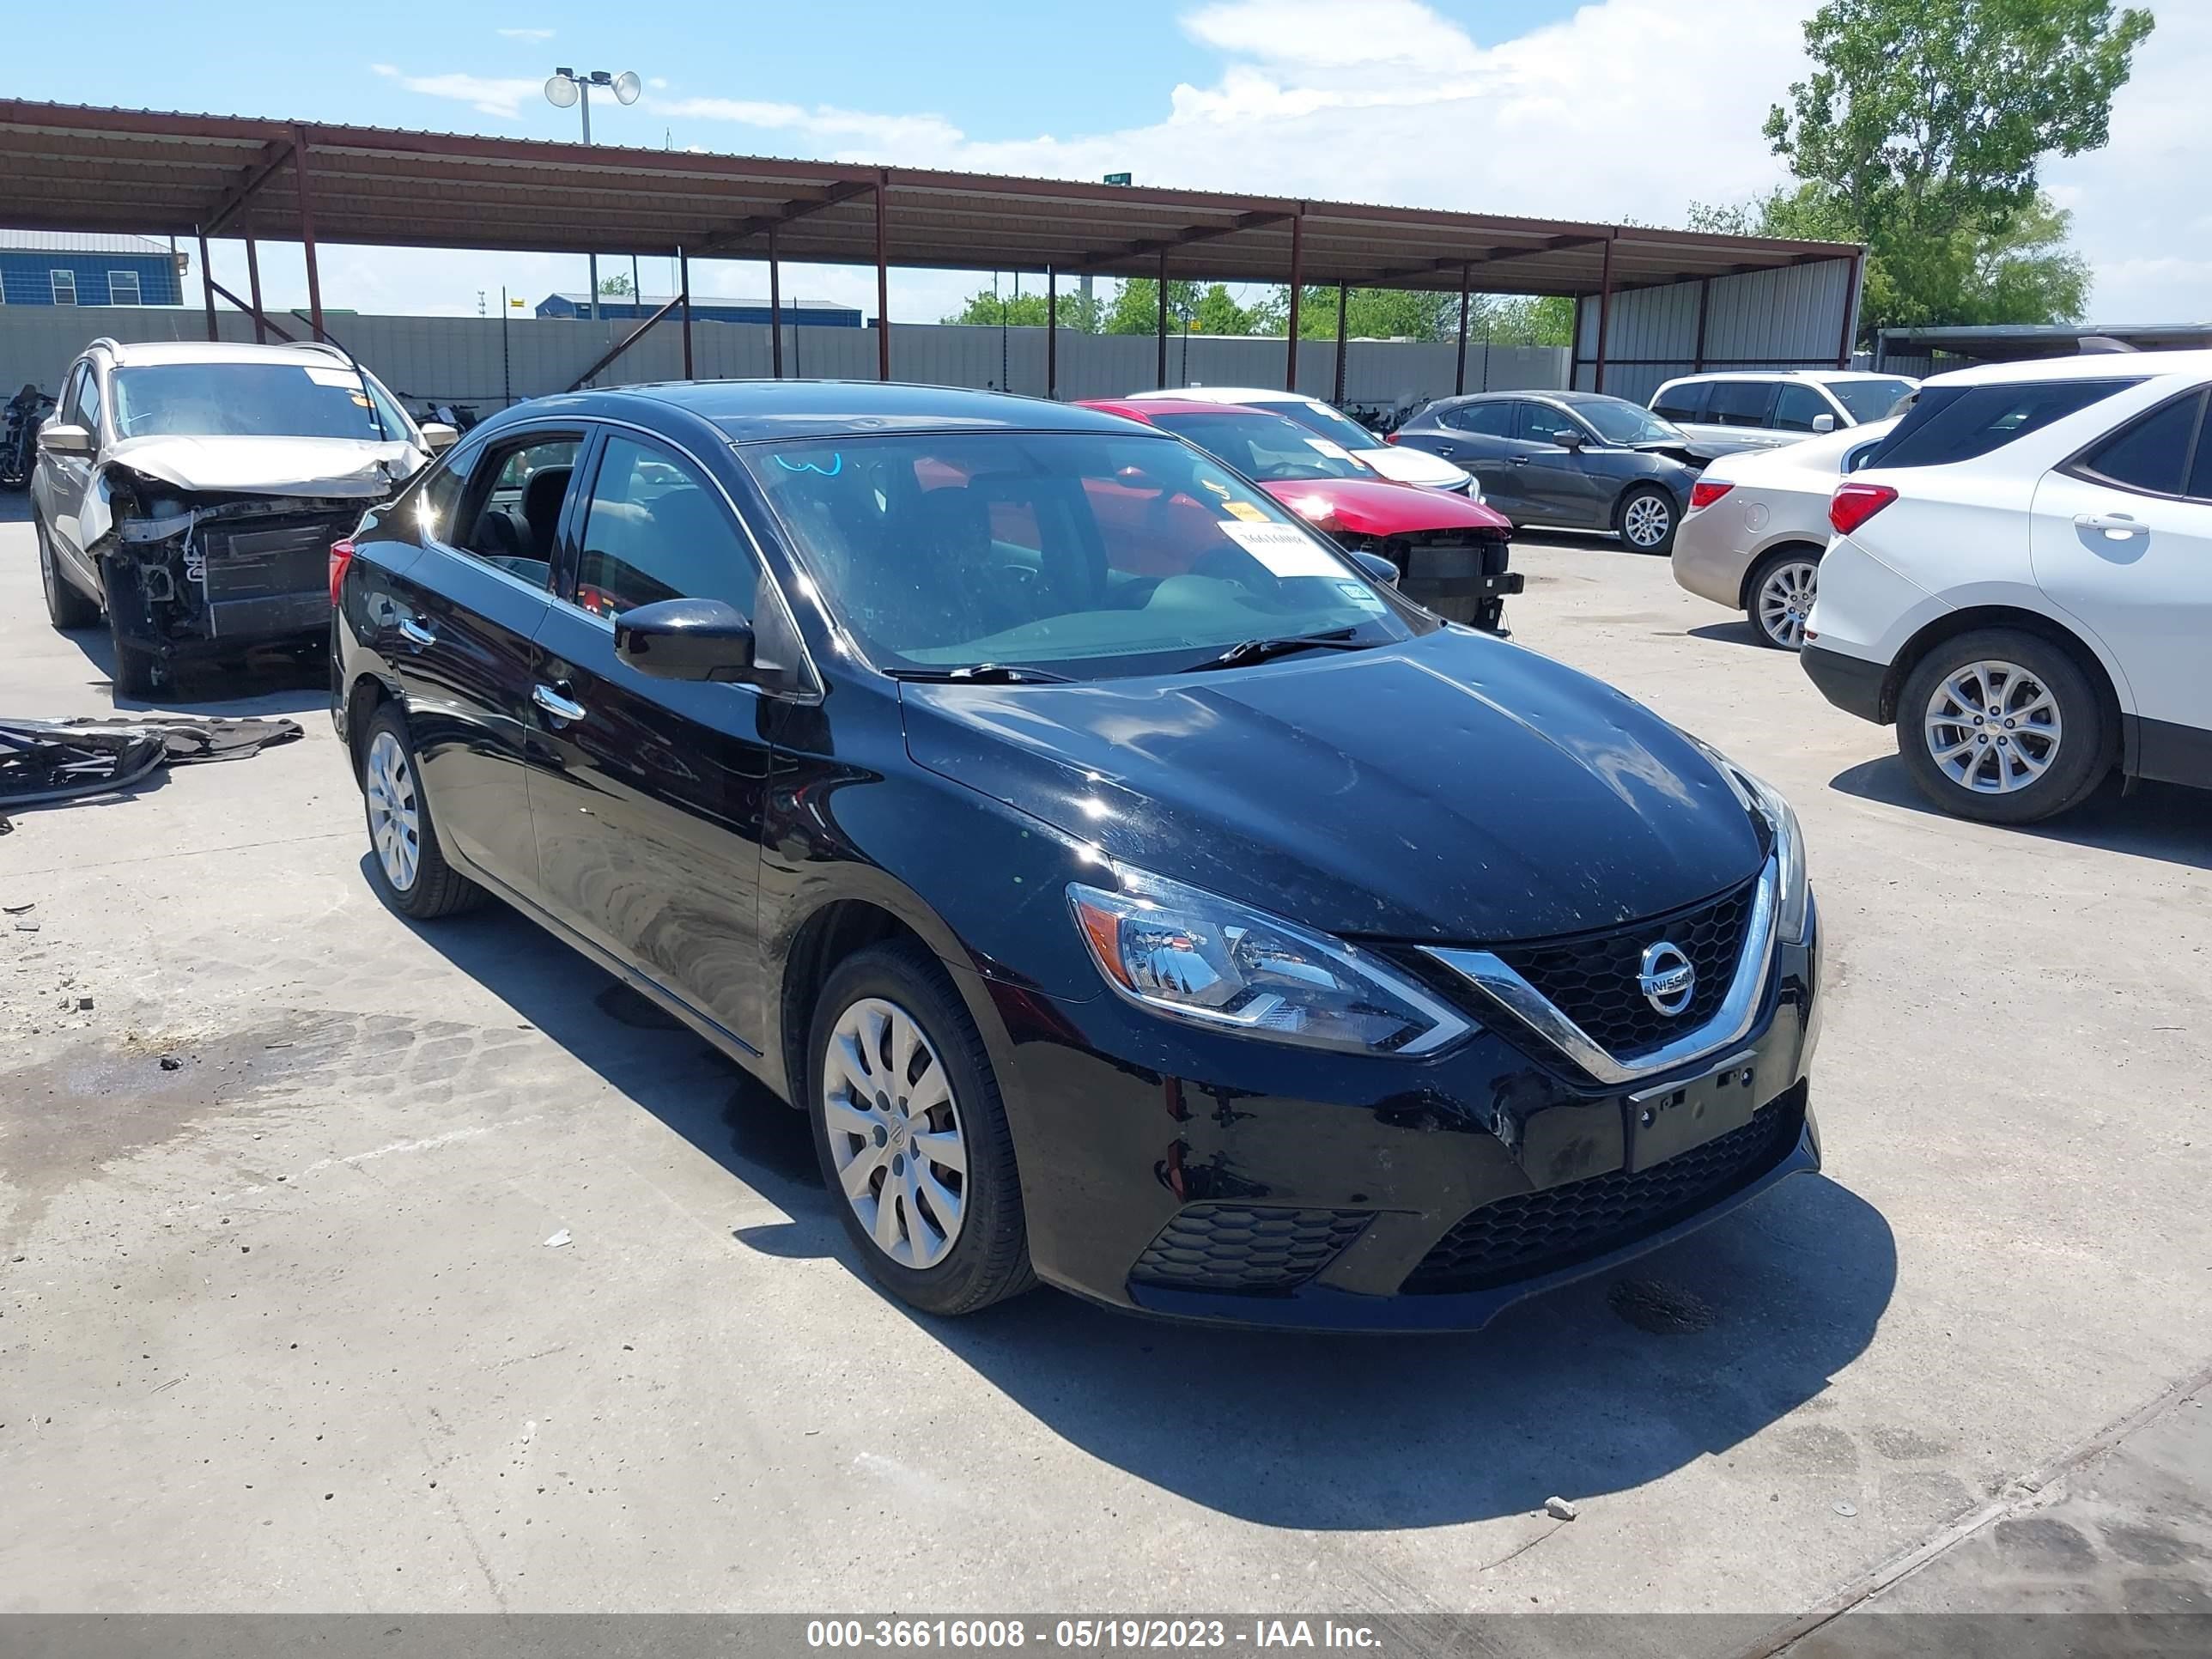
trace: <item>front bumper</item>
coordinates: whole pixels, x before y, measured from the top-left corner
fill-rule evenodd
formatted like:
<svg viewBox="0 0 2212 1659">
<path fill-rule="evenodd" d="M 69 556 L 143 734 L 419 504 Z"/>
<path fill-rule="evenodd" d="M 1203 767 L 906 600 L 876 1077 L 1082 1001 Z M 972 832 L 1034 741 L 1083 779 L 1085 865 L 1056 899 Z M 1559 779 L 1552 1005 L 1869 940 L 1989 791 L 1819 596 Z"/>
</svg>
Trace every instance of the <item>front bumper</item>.
<svg viewBox="0 0 2212 1659">
<path fill-rule="evenodd" d="M 1821 1161 L 1807 1074 L 1818 1034 L 1818 921 L 1803 945 L 1779 945 L 1753 1027 L 1741 1039 L 1665 1073 L 1612 1086 L 1595 1083 L 1505 1018 L 1432 1062 L 1338 1056 L 1192 1031 L 1106 996 L 1069 1005 L 994 986 L 1012 1063 L 1000 1068 L 1021 1167 L 1032 1263 L 1045 1280 L 1096 1301 L 1164 1317 L 1324 1331 L 1478 1329 L 1509 1304 L 1671 1243 Z"/>
</svg>

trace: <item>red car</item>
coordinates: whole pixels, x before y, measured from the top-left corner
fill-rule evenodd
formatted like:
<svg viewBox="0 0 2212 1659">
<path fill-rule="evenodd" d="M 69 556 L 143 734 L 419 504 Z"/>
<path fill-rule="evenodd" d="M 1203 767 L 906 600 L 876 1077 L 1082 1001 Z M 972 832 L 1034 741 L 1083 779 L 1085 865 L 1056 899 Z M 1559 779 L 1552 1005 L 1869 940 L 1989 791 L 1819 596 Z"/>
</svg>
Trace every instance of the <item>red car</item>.
<svg viewBox="0 0 2212 1659">
<path fill-rule="evenodd" d="M 1141 401 L 1086 400 L 1082 406 L 1151 424 L 1179 435 L 1250 480 L 1354 554 L 1379 556 L 1397 570 L 1406 595 L 1440 615 L 1501 634 L 1504 598 L 1522 590 L 1523 577 L 1507 569 L 1511 525 L 1497 511 L 1464 496 L 1384 479 L 1339 446 L 1291 420 L 1255 408 L 1197 401 L 1146 398 Z M 1176 504 L 1145 503 L 1152 532 L 1173 537 Z M 1192 501 L 1187 509 L 1209 520 L 1204 506 Z"/>
</svg>

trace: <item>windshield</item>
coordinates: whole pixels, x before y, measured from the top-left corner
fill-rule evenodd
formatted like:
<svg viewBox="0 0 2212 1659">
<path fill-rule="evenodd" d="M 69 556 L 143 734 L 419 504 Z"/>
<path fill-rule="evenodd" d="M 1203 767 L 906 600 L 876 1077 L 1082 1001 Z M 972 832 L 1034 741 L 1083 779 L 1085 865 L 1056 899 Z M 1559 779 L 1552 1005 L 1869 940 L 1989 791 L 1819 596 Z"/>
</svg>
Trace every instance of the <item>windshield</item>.
<svg viewBox="0 0 2212 1659">
<path fill-rule="evenodd" d="M 1678 428 L 1626 400 L 1607 399 L 1601 401 L 1577 402 L 1571 405 L 1574 413 L 1595 428 L 1604 441 L 1617 445 L 1682 441 L 1686 436 Z"/>
<path fill-rule="evenodd" d="M 1155 436 L 971 432 L 776 441 L 738 449 L 824 599 L 872 663 L 892 672 L 995 665 L 1031 666 L 1079 678 L 1186 669 L 1243 641 L 1348 629 L 1353 641 L 1381 644 L 1426 629 L 1292 514 L 1192 447 Z"/>
<path fill-rule="evenodd" d="M 414 430 L 389 396 L 372 377 L 366 381 L 377 402 L 374 412 L 362 392 L 363 377 L 336 360 L 325 364 L 237 362 L 164 364 L 119 368 L 110 376 L 113 419 L 118 436 L 292 436 L 413 442 Z"/>
<path fill-rule="evenodd" d="M 1251 479 L 1264 483 L 1373 478 L 1376 475 L 1333 438 L 1318 436 L 1296 422 L 1269 413 L 1241 410 L 1214 414 L 1153 414 L 1149 416 L 1153 424 L 1188 440 Z"/>
<path fill-rule="evenodd" d="M 1332 406 L 1312 399 L 1298 398 L 1267 404 L 1267 411 L 1282 415 L 1354 452 L 1382 448 L 1382 441 L 1376 434 Z"/>
<path fill-rule="evenodd" d="M 1916 389 L 1911 382 L 1902 378 L 1830 382 L 1826 388 L 1846 409 L 1856 424 L 1881 420 L 1898 411 L 1898 405 Z"/>
</svg>

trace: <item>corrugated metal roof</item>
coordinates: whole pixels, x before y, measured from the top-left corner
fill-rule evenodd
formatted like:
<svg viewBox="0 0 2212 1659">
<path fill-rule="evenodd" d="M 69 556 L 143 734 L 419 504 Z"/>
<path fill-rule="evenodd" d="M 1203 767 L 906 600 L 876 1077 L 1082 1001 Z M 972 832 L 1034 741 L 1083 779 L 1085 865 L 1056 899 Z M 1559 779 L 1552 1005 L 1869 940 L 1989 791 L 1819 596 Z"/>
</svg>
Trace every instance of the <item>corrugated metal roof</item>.
<svg viewBox="0 0 2212 1659">
<path fill-rule="evenodd" d="M 1855 246 L 1475 213 L 877 166 L 70 106 L 0 99 L 0 219 L 58 230 L 135 230 L 298 240 L 301 154 L 317 240 L 364 245 L 762 258 L 773 235 L 781 258 L 795 262 L 981 269 L 1283 282 L 1295 264 L 1307 283 L 1577 295 L 1699 278 L 1856 257 Z"/>
<path fill-rule="evenodd" d="M 113 234 L 0 229 L 0 252 L 31 252 L 60 253 L 121 254 L 167 257 L 170 251 L 167 244 L 144 236 Z"/>
</svg>

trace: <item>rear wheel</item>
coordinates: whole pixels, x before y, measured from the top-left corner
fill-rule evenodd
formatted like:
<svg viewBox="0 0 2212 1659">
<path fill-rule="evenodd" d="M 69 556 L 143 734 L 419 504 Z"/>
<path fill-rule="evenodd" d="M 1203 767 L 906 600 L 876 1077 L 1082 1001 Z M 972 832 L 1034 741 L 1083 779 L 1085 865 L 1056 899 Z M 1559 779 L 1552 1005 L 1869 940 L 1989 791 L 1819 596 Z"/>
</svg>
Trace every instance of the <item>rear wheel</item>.
<svg viewBox="0 0 2212 1659">
<path fill-rule="evenodd" d="M 70 630 L 92 626 L 99 621 L 100 606 L 74 585 L 61 570 L 51 539 L 43 522 L 34 517 L 33 530 L 46 600 L 51 622 L 57 629 Z"/>
<path fill-rule="evenodd" d="M 1896 725 L 1900 755 L 1922 792 L 1948 812 L 1985 822 L 2026 824 L 2070 809 L 2091 793 L 2110 768 L 2111 732 L 2100 697 L 2081 668 L 2066 649 L 2039 635 L 2008 629 L 1974 631 L 1937 644 L 1915 665 L 1900 691 Z"/>
<path fill-rule="evenodd" d="M 874 1278 L 903 1301 L 933 1315 L 964 1315 L 1019 1292 L 1034 1284 L 1011 1136 L 999 1091 L 981 1039 L 941 964 L 919 943 L 872 946 L 846 959 L 833 971 L 817 1004 L 810 1042 L 810 1110 L 819 1162 L 847 1231 Z"/>
<path fill-rule="evenodd" d="M 1816 596 L 1819 554 L 1808 549 L 1792 549 L 1771 554 L 1756 568 L 1747 585 L 1748 599 L 1745 612 L 1754 626 L 1761 645 L 1794 652 L 1802 648 L 1806 620 Z"/>
<path fill-rule="evenodd" d="M 419 769 L 403 714 L 394 703 L 379 708 L 363 735 L 361 772 L 367 823 L 371 846 L 371 880 L 380 896 L 393 908 L 415 920 L 432 920 L 481 904 L 486 896 L 483 889 L 448 866 L 439 848 L 428 801 L 421 787 Z"/>
<path fill-rule="evenodd" d="M 1615 511 L 1615 529 L 1620 538 L 1637 551 L 1651 554 L 1669 553 L 1675 535 L 1677 515 L 1674 500 L 1664 489 L 1650 485 L 1639 485 L 1623 494 Z"/>
</svg>

